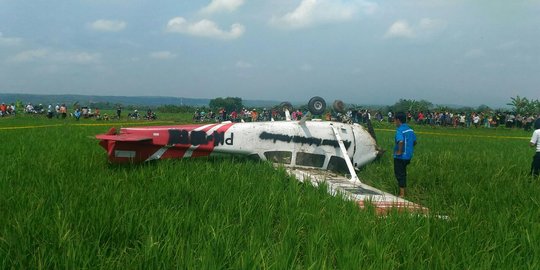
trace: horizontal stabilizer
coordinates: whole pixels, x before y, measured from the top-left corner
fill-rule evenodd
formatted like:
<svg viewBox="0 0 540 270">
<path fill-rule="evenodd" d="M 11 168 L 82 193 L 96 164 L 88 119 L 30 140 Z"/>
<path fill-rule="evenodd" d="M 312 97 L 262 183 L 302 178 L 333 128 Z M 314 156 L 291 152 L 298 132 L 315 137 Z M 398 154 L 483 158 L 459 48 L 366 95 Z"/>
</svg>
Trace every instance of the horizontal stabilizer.
<svg viewBox="0 0 540 270">
<path fill-rule="evenodd" d="M 147 141 L 151 141 L 152 137 L 136 135 L 134 134 L 130 134 L 112 135 L 102 134 L 100 135 L 96 135 L 96 138 L 101 140 L 114 141 L 136 142 Z"/>
</svg>

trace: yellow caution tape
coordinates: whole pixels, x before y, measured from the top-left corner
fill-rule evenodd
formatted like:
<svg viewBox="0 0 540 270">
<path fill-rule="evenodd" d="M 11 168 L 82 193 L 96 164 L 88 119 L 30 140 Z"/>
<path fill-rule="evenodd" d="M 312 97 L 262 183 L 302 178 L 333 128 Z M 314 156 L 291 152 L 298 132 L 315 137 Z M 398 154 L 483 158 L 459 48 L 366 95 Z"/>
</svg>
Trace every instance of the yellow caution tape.
<svg viewBox="0 0 540 270">
<path fill-rule="evenodd" d="M 509 136 L 488 135 L 484 135 L 464 134 L 453 134 L 445 133 L 433 132 L 415 131 L 416 134 L 425 134 L 430 135 L 458 137 L 466 137 L 485 138 L 506 139 L 518 139 L 520 140 L 525 139 L 527 140 L 531 138 L 529 137 Z M 374 129 L 377 131 L 382 131 L 395 132 L 395 130 L 389 129 Z"/>
</svg>

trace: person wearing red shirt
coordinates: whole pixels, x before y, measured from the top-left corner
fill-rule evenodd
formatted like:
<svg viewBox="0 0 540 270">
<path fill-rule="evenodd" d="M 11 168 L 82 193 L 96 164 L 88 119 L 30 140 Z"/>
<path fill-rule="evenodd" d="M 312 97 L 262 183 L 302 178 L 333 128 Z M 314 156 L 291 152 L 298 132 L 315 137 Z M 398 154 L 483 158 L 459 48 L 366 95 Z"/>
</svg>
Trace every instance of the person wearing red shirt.
<svg viewBox="0 0 540 270">
<path fill-rule="evenodd" d="M 423 113 L 421 110 L 418 114 L 418 123 L 420 124 L 424 124 L 424 118 L 425 118 Z"/>
<path fill-rule="evenodd" d="M 2 103 L 0 106 L 0 113 L 2 117 L 6 115 L 7 108 L 5 104 L 6 103 Z"/>
</svg>

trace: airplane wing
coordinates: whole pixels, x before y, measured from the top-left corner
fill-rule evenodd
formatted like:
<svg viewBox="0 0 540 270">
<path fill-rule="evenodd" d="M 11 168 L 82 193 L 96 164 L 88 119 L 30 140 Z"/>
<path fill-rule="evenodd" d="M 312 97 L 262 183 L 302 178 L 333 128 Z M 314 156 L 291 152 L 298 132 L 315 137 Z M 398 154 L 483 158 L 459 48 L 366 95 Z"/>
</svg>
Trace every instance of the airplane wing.
<svg viewBox="0 0 540 270">
<path fill-rule="evenodd" d="M 424 214 L 428 214 L 429 209 L 391 194 L 362 183 L 359 181 L 354 181 L 350 180 L 344 176 L 328 171 L 312 169 L 286 167 L 287 172 L 302 182 L 308 181 L 315 186 L 317 186 L 324 181 L 327 184 L 329 193 L 334 196 L 342 193 L 344 197 L 357 202 L 361 209 L 370 205 L 374 207 L 377 214 L 386 214 L 394 209 L 400 212 L 404 212 Z"/>
</svg>

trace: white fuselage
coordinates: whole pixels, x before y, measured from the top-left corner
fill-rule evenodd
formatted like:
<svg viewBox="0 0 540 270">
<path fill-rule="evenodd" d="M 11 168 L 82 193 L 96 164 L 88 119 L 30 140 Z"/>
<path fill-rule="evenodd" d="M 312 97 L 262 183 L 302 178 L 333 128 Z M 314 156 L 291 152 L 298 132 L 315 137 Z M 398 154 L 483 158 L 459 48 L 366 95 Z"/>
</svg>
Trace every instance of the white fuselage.
<svg viewBox="0 0 540 270">
<path fill-rule="evenodd" d="M 362 126 L 355 124 L 348 124 L 336 122 L 310 121 L 303 122 L 295 121 L 277 121 L 273 122 L 223 123 L 205 129 L 208 136 L 219 130 L 223 132 L 218 134 L 220 138 L 211 151 L 212 154 L 230 154 L 245 155 L 289 166 L 310 167 L 322 169 L 336 169 L 336 165 L 343 166 L 343 154 L 339 147 L 338 140 L 334 134 L 331 125 L 335 127 L 344 143 L 348 157 L 357 168 L 369 163 L 376 158 L 377 154 L 376 142 Z M 125 128 L 122 132 L 130 132 L 131 128 Z M 226 125 L 231 125 L 225 131 L 222 127 Z M 197 128 L 189 133 L 193 135 Z M 191 151 L 197 151 L 194 147 Z M 134 128 L 139 130 L 142 128 Z"/>
</svg>

